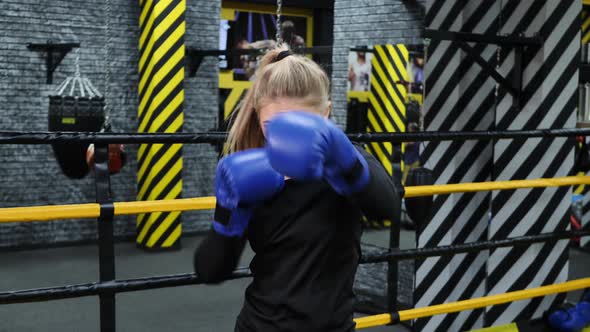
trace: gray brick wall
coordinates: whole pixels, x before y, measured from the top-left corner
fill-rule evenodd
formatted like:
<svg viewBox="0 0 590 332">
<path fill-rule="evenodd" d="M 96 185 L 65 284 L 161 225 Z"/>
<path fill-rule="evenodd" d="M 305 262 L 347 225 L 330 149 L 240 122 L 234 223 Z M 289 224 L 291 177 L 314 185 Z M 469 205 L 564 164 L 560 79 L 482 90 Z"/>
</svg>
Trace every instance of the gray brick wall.
<svg viewBox="0 0 590 332">
<path fill-rule="evenodd" d="M 333 55 L 332 92 L 335 120 L 340 124 L 344 124 L 346 119 L 346 84 L 349 47 L 391 43 L 422 44 L 421 31 L 423 27 L 423 6 L 426 1 L 378 0 L 335 0 L 334 9 L 334 51 Z"/>
<path fill-rule="evenodd" d="M 43 54 L 27 51 L 26 43 L 42 43 L 48 40 L 82 43 L 79 51 L 81 71 L 102 93 L 108 83 L 107 102 L 112 110 L 111 117 L 114 131 L 134 132 L 137 128 L 137 107 L 139 8 L 138 1 L 109 0 L 112 7 L 110 22 L 110 65 L 112 76 L 107 84 L 104 75 L 106 64 L 105 42 L 106 1 L 76 0 L 37 1 L 33 0 L 2 0 L 0 7 L 0 72 L 0 130 L 47 131 L 48 94 L 66 77 L 73 75 L 75 54 L 69 53 L 54 74 L 54 85 L 45 85 L 45 60 Z M 89 176 L 81 180 L 68 179 L 60 172 L 49 145 L 0 145 L 0 207 L 94 202 L 93 178 Z M 48 222 L 0 225 L 0 247 L 93 239 L 96 235 L 96 223 L 91 220 L 69 220 Z M 217 110 L 217 71 L 214 59 L 207 59 L 202 65 L 196 77 L 185 79 L 185 131 L 205 131 L 215 126 Z M 211 195 L 216 154 L 210 145 L 188 145 L 184 147 L 183 196 L 188 197 Z M 187 0 L 187 22 L 186 45 L 202 48 L 217 48 L 220 0 Z M 124 171 L 111 178 L 115 201 L 132 201 L 136 199 L 136 146 L 128 146 L 129 162 Z M 185 232 L 206 227 L 210 211 L 185 213 L 183 219 Z M 116 234 L 134 235 L 135 217 L 116 218 Z"/>
<path fill-rule="evenodd" d="M 207 57 L 202 63 L 195 77 L 189 78 L 187 73 L 185 81 L 185 132 L 202 132 L 210 130 L 217 126 L 218 99 L 218 63 L 215 57 Z M 184 160 L 183 177 L 183 197 L 194 197 L 209 196 L 214 194 L 213 186 L 217 154 L 212 146 L 200 144 L 196 145 L 184 145 L 183 156 Z M 187 0 L 187 21 L 186 46 L 201 49 L 217 49 L 219 45 L 219 21 L 221 0 Z M 212 217 L 212 211 L 193 212 L 183 213 L 183 226 L 185 231 L 201 230 L 210 226 L 210 217 Z"/>
</svg>

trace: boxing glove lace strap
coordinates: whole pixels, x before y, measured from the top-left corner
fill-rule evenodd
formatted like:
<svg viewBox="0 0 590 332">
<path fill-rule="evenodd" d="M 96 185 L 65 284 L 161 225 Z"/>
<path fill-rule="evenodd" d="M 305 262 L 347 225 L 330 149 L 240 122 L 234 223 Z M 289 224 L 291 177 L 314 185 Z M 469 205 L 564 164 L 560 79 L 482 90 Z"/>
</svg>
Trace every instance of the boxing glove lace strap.
<svg viewBox="0 0 590 332">
<path fill-rule="evenodd" d="M 214 220 L 223 225 L 229 225 L 231 217 L 232 211 L 222 206 L 218 203 L 216 203 L 214 215 Z"/>
</svg>

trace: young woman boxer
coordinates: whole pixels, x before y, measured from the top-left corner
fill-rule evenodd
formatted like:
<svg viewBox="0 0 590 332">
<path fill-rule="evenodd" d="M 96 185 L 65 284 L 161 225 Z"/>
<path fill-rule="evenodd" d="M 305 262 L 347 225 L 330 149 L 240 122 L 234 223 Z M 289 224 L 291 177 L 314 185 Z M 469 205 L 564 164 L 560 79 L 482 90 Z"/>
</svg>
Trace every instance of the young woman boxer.
<svg viewBox="0 0 590 332">
<path fill-rule="evenodd" d="M 395 202 L 401 198 L 389 176 L 379 163 L 361 147 L 353 145 L 342 131 L 330 121 L 329 80 L 323 70 L 309 58 L 290 54 L 284 47 L 268 52 L 262 60 L 254 81 L 233 120 L 228 139 L 226 155 L 218 164 L 215 182 L 217 205 L 212 229 L 195 253 L 195 270 L 199 277 L 210 283 L 222 282 L 235 268 L 247 239 L 256 254 L 249 265 L 254 277 L 246 292 L 243 307 L 237 318 L 235 332 L 262 331 L 353 331 L 355 326 L 353 319 L 353 282 L 360 255 L 361 215 L 376 219 L 393 219 Z"/>
</svg>

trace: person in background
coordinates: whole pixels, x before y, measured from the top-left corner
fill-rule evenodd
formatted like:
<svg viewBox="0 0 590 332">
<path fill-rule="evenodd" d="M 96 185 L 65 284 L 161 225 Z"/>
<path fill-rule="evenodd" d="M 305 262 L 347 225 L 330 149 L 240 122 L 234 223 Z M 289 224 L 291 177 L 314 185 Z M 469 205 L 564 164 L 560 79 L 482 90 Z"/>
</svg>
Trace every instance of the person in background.
<svg viewBox="0 0 590 332">
<path fill-rule="evenodd" d="M 411 93 L 423 94 L 424 75 L 423 71 L 424 63 L 424 59 L 421 57 L 414 57 L 412 63 L 412 71 L 413 75 L 412 80 L 413 78 L 411 89 Z"/>
<path fill-rule="evenodd" d="M 410 170 L 415 168 L 420 167 L 419 152 L 420 146 L 420 142 L 405 142 L 404 161 L 404 167 L 402 181 L 405 184 L 407 176 Z M 417 102 L 413 102 L 408 104 L 406 109 L 407 129 L 408 132 L 416 132 L 420 131 L 421 116 L 420 113 L 420 107 Z"/>
<path fill-rule="evenodd" d="M 238 60 L 238 67 L 244 69 L 248 68 L 249 64 L 249 55 L 247 54 L 239 54 Z M 251 48 L 249 41 L 244 38 L 240 38 L 236 44 L 236 49 L 239 50 L 246 50 Z"/>
<path fill-rule="evenodd" d="M 351 91 L 369 91 L 370 85 L 371 64 L 366 61 L 366 52 L 357 52 L 357 57 L 356 62 L 349 65 L 348 74 L 348 80 L 350 83 Z"/>
<path fill-rule="evenodd" d="M 303 37 L 297 35 L 295 25 L 292 21 L 288 20 L 281 23 L 281 36 L 283 43 L 287 44 L 291 49 L 303 47 L 306 47 L 305 41 Z"/>
</svg>

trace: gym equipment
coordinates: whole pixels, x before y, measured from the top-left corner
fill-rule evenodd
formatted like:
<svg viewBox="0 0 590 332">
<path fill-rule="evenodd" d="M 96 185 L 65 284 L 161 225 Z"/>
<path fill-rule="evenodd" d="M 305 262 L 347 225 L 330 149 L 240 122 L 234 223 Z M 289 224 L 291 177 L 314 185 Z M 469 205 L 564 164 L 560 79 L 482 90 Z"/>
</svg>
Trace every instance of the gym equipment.
<svg viewBox="0 0 590 332">
<path fill-rule="evenodd" d="M 48 127 L 49 132 L 98 132 L 105 127 L 106 116 L 104 111 L 105 103 L 104 97 L 94 86 L 88 78 L 81 76 L 79 66 L 79 55 L 76 54 L 76 71 L 74 76 L 67 77 L 49 96 Z M 86 154 L 89 144 L 79 143 L 71 143 L 65 144 L 53 143 L 52 148 L 63 173 L 70 178 L 79 179 L 87 175 L 89 170 L 86 160 Z"/>
</svg>

